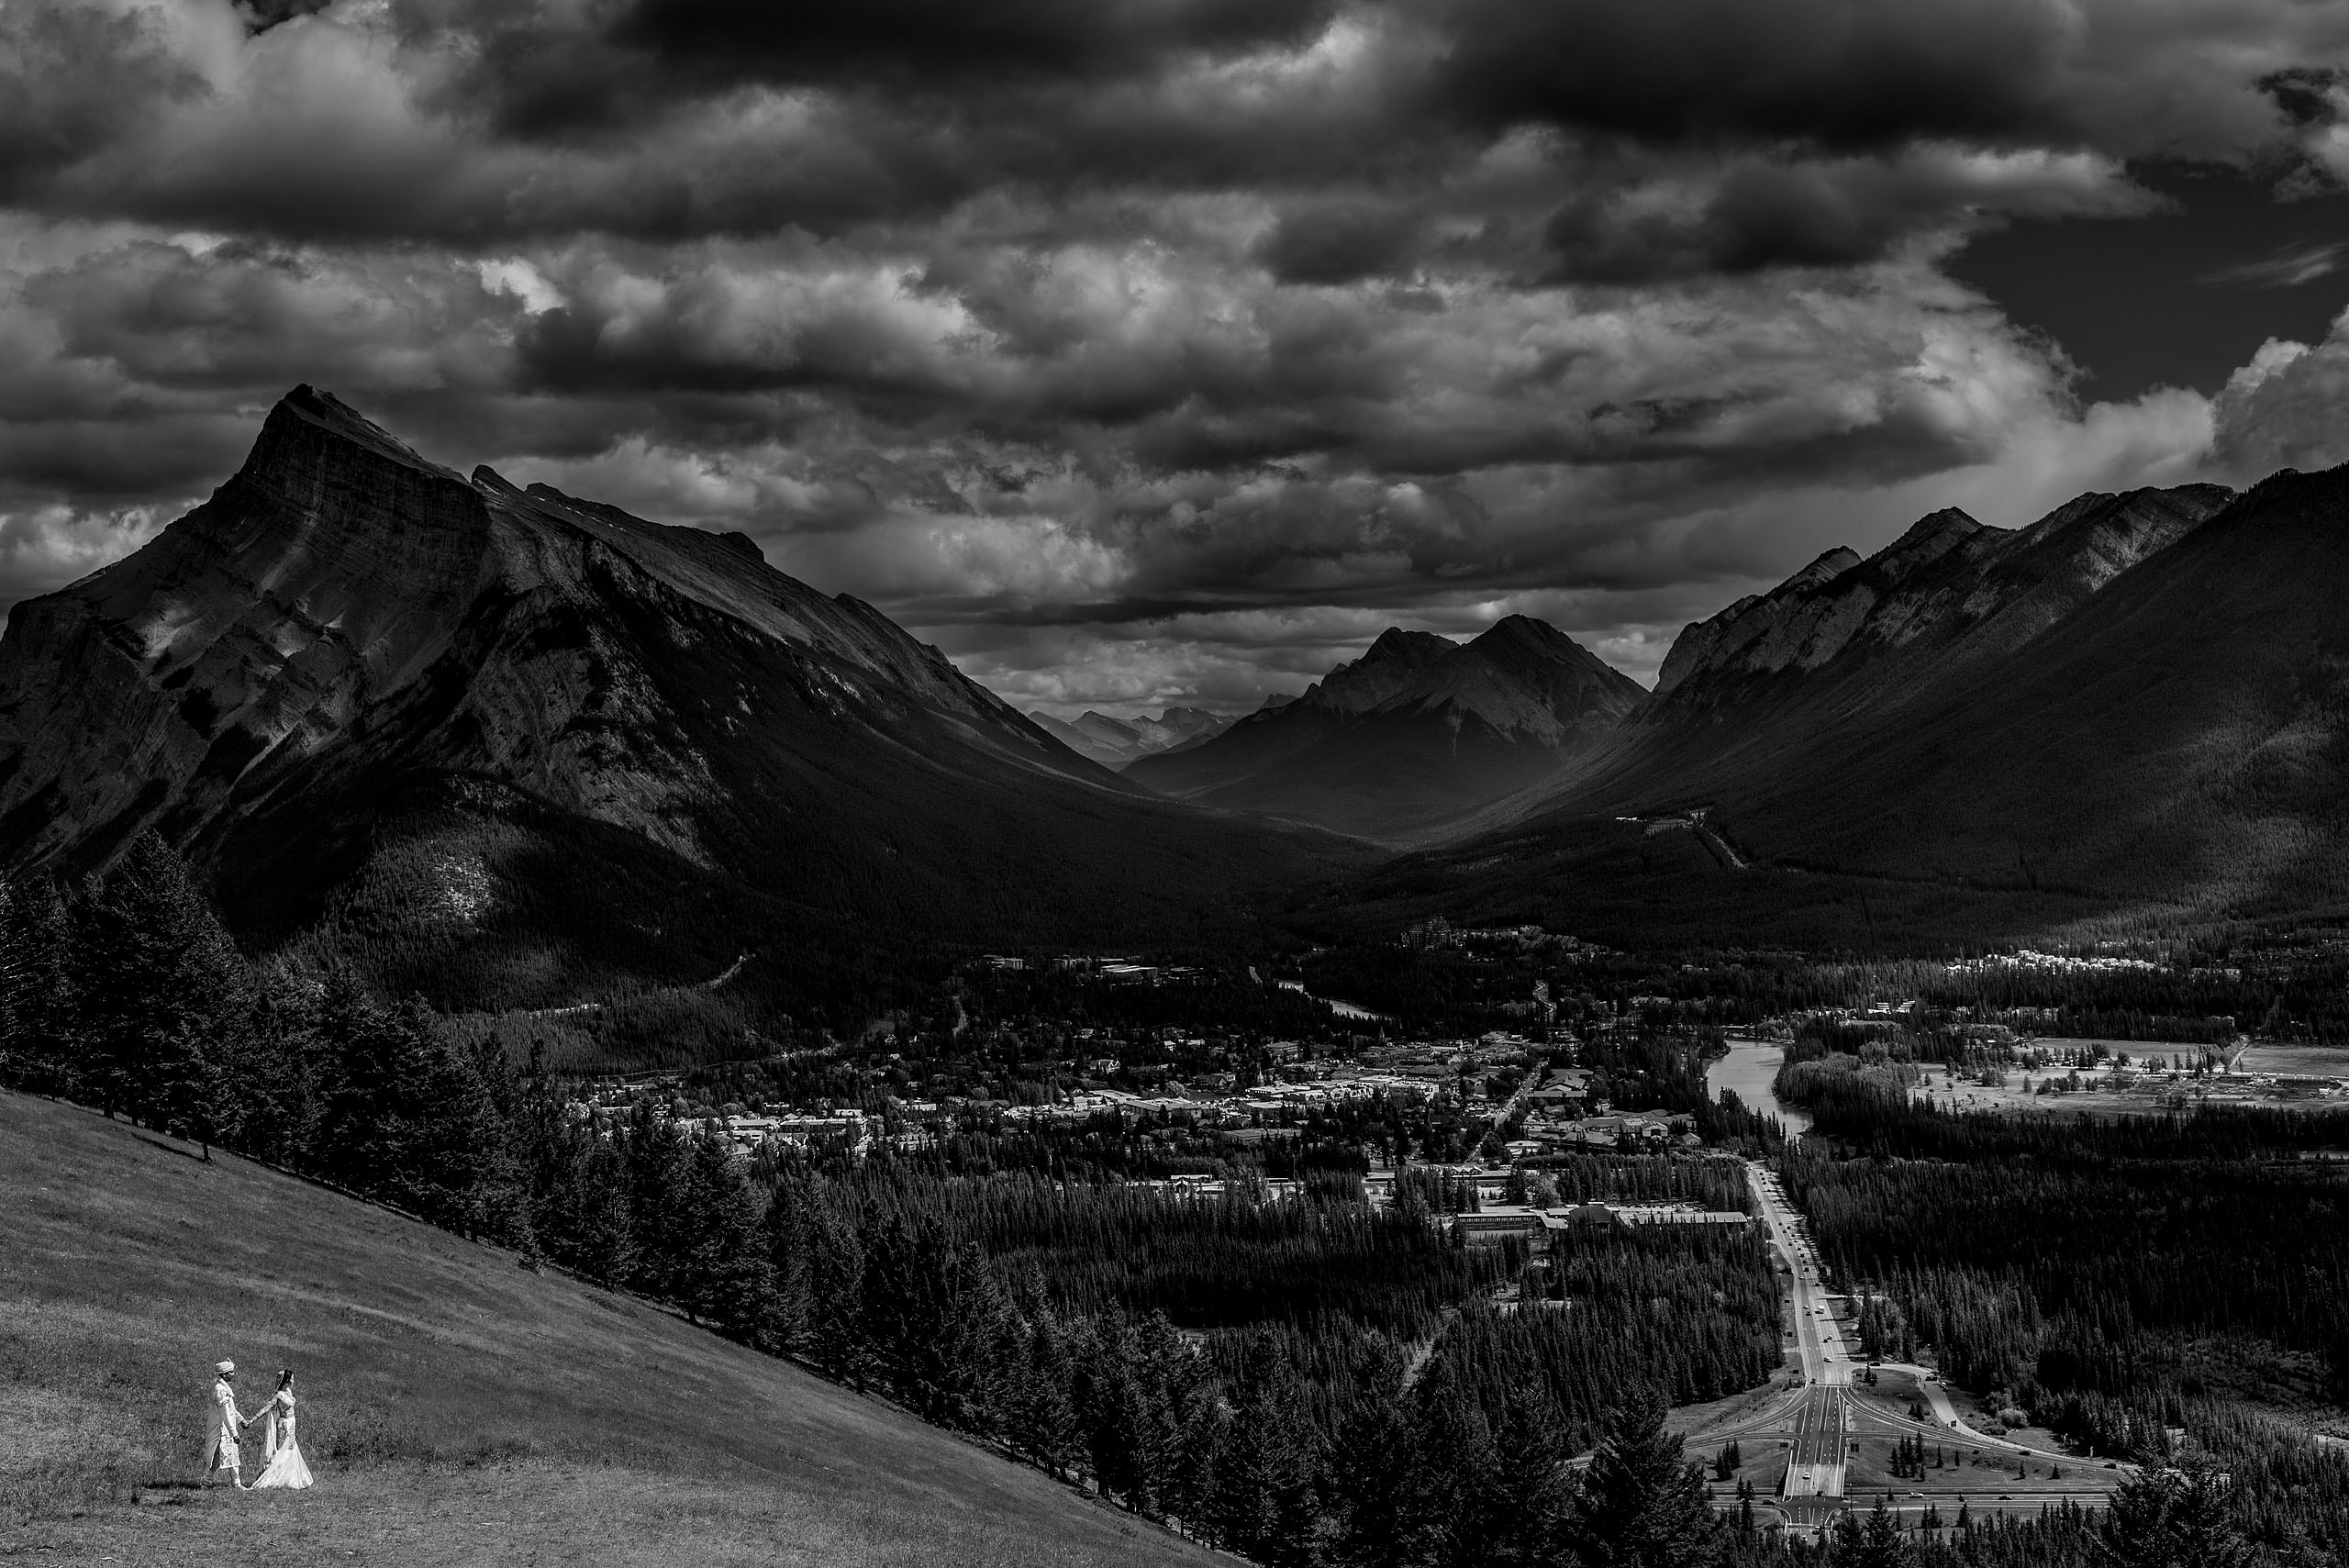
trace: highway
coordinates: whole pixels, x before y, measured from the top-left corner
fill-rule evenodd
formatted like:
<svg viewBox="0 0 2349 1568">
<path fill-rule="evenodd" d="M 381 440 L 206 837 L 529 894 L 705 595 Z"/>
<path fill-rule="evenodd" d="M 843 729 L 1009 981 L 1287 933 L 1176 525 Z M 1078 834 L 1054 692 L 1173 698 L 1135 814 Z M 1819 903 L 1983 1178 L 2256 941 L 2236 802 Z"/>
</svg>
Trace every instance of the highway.
<svg viewBox="0 0 2349 1568">
<path fill-rule="evenodd" d="M 1851 1451 L 1863 1434 L 1878 1440 L 1905 1436 L 2077 1467 L 2082 1460 L 1982 1433 L 1964 1423 L 1929 1368 L 1881 1362 L 1883 1369 L 1911 1373 L 1934 1416 L 1920 1421 L 1865 1400 L 1855 1390 L 1855 1348 L 1831 1313 L 1817 1255 L 1775 1173 L 1757 1162 L 1747 1162 L 1747 1174 L 1787 1288 L 1801 1383 L 1780 1399 L 1752 1414 L 1690 1436 L 1708 1446 L 1742 1439 L 1763 1439 L 1788 1444 L 1787 1462 L 1773 1508 L 1792 1526 L 1819 1529 L 1846 1505 Z M 1895 1512 L 1917 1513 L 1930 1504 L 1950 1516 L 1962 1502 L 1979 1511 L 2028 1512 L 2054 1500 L 2095 1504 L 2098 1493 L 2033 1486 L 2030 1478 L 2017 1477 L 2011 1493 L 1934 1486 L 1919 1477 L 1890 1494 Z M 1724 1496 L 1718 1506 L 1735 1506 Z"/>
<path fill-rule="evenodd" d="M 1842 1496 L 1854 1412 L 1848 1390 L 1852 1378 L 1851 1351 L 1828 1306 L 1815 1251 L 1805 1237 L 1776 1174 L 1759 1162 L 1747 1162 L 1748 1183 L 1760 1203 L 1766 1229 L 1788 1278 L 1796 1344 L 1803 1382 L 1795 1398 L 1755 1424 L 1788 1431 L 1794 1442 L 1781 1496 L 1831 1497 Z"/>
</svg>

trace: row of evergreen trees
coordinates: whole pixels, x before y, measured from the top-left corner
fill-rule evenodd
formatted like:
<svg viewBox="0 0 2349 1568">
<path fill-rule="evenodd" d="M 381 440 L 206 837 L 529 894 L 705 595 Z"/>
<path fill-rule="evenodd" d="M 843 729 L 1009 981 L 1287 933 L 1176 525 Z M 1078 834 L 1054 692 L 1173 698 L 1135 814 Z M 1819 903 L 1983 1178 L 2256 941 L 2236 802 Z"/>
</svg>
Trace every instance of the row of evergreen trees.
<svg viewBox="0 0 2349 1568">
<path fill-rule="evenodd" d="M 78 1100 L 140 1125 L 237 1150 L 336 1181 L 466 1233 L 526 1243 L 529 1229 L 513 1139 L 524 1087 L 494 1051 L 456 1046 L 423 1004 L 382 1005 L 346 970 L 307 979 L 248 964 L 220 928 L 178 858 L 153 835 L 143 836 L 106 880 L 69 893 L 43 881 L 0 886 L 0 1082 Z"/>
</svg>

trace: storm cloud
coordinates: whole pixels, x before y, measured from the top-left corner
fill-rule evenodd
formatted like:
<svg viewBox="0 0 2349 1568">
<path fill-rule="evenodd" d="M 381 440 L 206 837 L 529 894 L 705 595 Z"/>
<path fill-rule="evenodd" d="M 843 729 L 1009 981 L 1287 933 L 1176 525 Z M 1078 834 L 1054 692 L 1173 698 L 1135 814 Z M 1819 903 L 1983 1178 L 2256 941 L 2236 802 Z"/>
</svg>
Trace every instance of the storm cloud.
<svg viewBox="0 0 2349 1568">
<path fill-rule="evenodd" d="M 2282 0 L 2213 8 L 2046 0 L 1653 0 L 1634 8 L 1501 0 L 1034 0 L 754 6 L 725 0 L 27 1 L 0 10 L 0 603 L 48 589 L 138 544 L 232 470 L 267 404 L 297 381 L 328 386 L 442 460 L 559 484 L 666 519 L 748 530 L 785 569 L 882 604 L 1014 699 L 1064 707 L 1200 700 L 1230 709 L 1300 685 L 1393 623 L 1464 632 L 1511 610 L 1545 615 L 1644 678 L 1678 627 L 1838 542 L 1876 543 L 1947 501 L 2014 524 L 2070 495 L 2303 449 L 2334 385 L 2329 349 L 2266 351 L 2213 406 L 2190 392 L 2084 406 L 2064 350 L 1949 276 L 1947 261 L 1984 228 L 2017 222 L 2125 222 L 2161 205 L 2138 174 L 2161 159 L 2232 167 L 2289 195 L 2339 184 L 2349 17 Z"/>
</svg>

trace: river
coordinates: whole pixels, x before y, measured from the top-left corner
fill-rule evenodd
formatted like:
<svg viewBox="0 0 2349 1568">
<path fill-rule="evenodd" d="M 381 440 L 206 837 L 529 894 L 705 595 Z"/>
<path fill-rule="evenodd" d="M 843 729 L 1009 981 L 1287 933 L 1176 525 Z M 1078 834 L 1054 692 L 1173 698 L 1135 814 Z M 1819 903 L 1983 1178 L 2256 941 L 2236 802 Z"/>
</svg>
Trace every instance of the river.
<svg viewBox="0 0 2349 1568">
<path fill-rule="evenodd" d="M 1709 1064 L 1706 1073 L 1707 1091 L 1717 1097 L 1722 1089 L 1733 1090 L 1749 1108 L 1779 1117 L 1790 1139 L 1797 1139 L 1811 1126 L 1811 1118 L 1799 1108 L 1781 1104 L 1772 1091 L 1773 1080 L 1785 1057 L 1782 1046 L 1775 1043 L 1731 1038 L 1727 1055 Z"/>
</svg>

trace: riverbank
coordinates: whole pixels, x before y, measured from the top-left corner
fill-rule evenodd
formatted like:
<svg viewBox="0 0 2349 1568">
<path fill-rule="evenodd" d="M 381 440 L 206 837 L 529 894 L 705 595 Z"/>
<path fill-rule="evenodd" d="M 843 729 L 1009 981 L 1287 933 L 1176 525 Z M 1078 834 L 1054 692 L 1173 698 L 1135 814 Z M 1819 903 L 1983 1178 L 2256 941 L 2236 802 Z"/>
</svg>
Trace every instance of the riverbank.
<svg viewBox="0 0 2349 1568">
<path fill-rule="evenodd" d="M 1728 1042 L 1728 1054 L 1709 1064 L 1706 1071 L 1707 1090 L 1716 1099 L 1724 1089 L 1735 1092 L 1748 1108 L 1779 1118 L 1789 1140 L 1798 1140 L 1812 1125 L 1812 1118 L 1799 1107 L 1779 1101 L 1772 1085 L 1785 1057 L 1784 1047 L 1774 1042 L 1732 1037 Z"/>
</svg>

